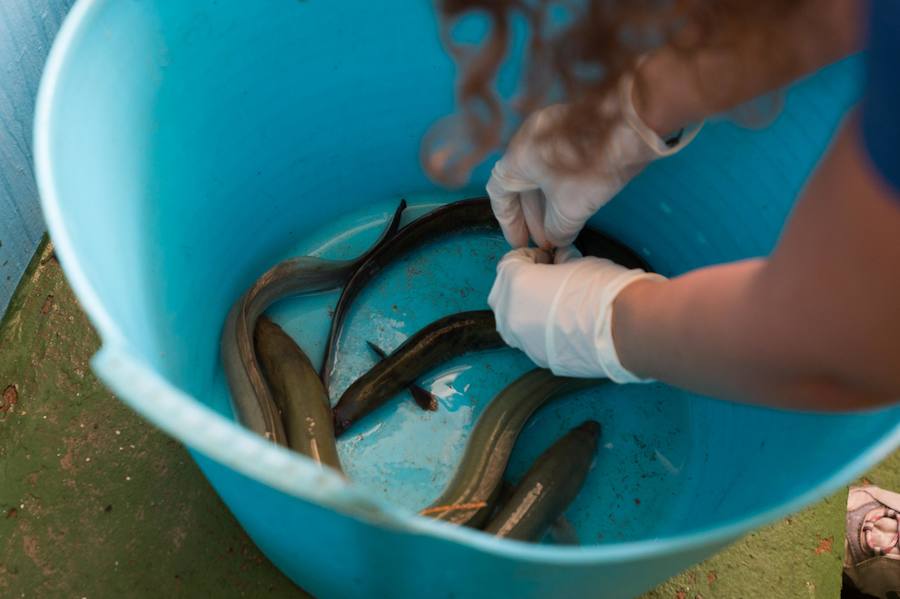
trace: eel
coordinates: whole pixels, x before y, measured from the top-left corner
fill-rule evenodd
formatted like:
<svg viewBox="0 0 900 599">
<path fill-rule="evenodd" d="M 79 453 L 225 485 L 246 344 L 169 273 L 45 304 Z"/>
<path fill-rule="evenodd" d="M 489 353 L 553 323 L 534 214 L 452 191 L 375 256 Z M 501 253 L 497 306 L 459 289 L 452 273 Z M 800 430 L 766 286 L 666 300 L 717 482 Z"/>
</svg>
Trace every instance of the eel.
<svg viewBox="0 0 900 599">
<path fill-rule="evenodd" d="M 280 414 L 260 369 L 253 347 L 253 332 L 259 316 L 270 306 L 284 297 L 295 294 L 320 292 L 333 289 L 345 283 L 357 268 L 397 233 L 406 201 L 401 201 L 390 222 L 372 248 L 357 259 L 349 260 L 330 260 L 306 256 L 289 259 L 278 264 L 264 274 L 235 302 L 226 319 L 220 341 L 220 353 L 231 394 L 232 407 L 240 422 L 253 431 L 278 444 L 287 445 L 287 438 Z"/>
<path fill-rule="evenodd" d="M 563 395 L 607 383 L 608 379 L 588 379 L 555 376 L 548 370 L 539 368 L 526 373 L 500 392 L 486 407 L 473 428 L 461 460 L 453 477 L 440 496 L 420 514 L 456 524 L 478 527 L 489 517 L 500 490 L 503 475 L 515 443 L 523 427 L 534 412 L 546 403 Z"/>
<path fill-rule="evenodd" d="M 438 405 L 436 397 L 430 392 L 414 382 L 406 387 L 416 404 L 422 409 L 428 411 L 437 411 Z M 386 359 L 389 355 L 379 346 L 370 340 L 366 342 L 372 352 L 374 353 L 382 360 Z"/>
<path fill-rule="evenodd" d="M 404 226 L 394 237 L 371 252 L 346 283 L 336 306 L 325 351 L 325 358 L 320 372 L 326 391 L 330 391 L 330 383 L 335 371 L 336 354 L 345 321 L 351 305 L 362 289 L 384 269 L 387 264 L 408 252 L 444 235 L 471 229 L 487 229 L 499 231 L 499 225 L 494 215 L 488 198 L 475 198 L 445 204 Z M 585 227 L 578 236 L 574 244 L 583 255 L 607 258 L 628 268 L 640 268 L 649 272 L 650 268 L 646 261 L 622 243 L 598 231 Z"/>
<path fill-rule="evenodd" d="M 272 398 L 283 418 L 287 443 L 290 448 L 306 455 L 315 461 L 341 471 L 332 422 L 331 406 L 316 370 L 305 353 L 281 327 L 266 316 L 261 316 L 257 323 L 254 336 L 257 357 L 265 374 Z"/>
<path fill-rule="evenodd" d="M 525 474 L 508 499 L 483 530 L 489 534 L 515 540 L 537 542 L 554 525 L 577 495 L 587 477 L 596 452 L 601 426 L 597 421 L 589 420 L 574 428 L 541 454 Z"/>
<path fill-rule="evenodd" d="M 320 374 L 326 391 L 330 391 L 330 383 L 335 371 L 335 360 L 339 341 L 350 306 L 365 286 L 390 263 L 408 252 L 440 237 L 465 230 L 484 228 L 494 229 L 499 227 L 487 199 L 469 199 L 443 205 L 404 226 L 399 232 L 369 254 L 354 271 L 344 287 L 335 308 L 325 352 L 325 357 Z"/>
<path fill-rule="evenodd" d="M 558 545 L 578 545 L 580 544 L 577 532 L 571 522 L 566 518 L 565 514 L 561 514 L 549 527 L 547 534 L 550 541 Z M 516 485 L 512 484 L 508 479 L 504 478 L 501 483 L 491 514 L 487 519 L 487 523 L 493 521 L 513 495 L 516 489 Z"/>
<path fill-rule="evenodd" d="M 552 523 L 548 531 L 549 539 L 554 543 L 558 545 L 579 545 L 580 541 L 576 530 L 573 525 L 563 513 Z"/>
<path fill-rule="evenodd" d="M 479 310 L 449 315 L 432 323 L 411 336 L 391 354 L 351 384 L 343 394 L 333 410 L 335 434 L 340 435 L 352 424 L 381 405 L 412 383 L 420 376 L 438 365 L 467 352 L 504 347 L 504 342 L 497 331 L 493 313 L 489 310 Z"/>
<path fill-rule="evenodd" d="M 615 239 L 594 229 L 584 227 L 573 244 L 584 256 L 590 256 L 608 259 L 629 269 L 641 269 L 648 272 L 653 272 L 651 266 L 639 255 L 632 249 Z"/>
</svg>

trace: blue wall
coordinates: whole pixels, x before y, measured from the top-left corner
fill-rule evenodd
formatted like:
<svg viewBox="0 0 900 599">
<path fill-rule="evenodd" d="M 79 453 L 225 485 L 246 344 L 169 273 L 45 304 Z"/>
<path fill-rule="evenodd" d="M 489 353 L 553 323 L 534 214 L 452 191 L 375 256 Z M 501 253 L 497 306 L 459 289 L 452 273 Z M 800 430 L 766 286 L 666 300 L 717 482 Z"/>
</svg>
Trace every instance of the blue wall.
<svg viewBox="0 0 900 599">
<path fill-rule="evenodd" d="M 66 13 L 75 0 L 0 0 L 0 316 L 4 312 L 20 278 L 35 250 L 45 229 L 41 216 L 33 170 L 31 147 L 34 103 L 42 69 L 53 39 Z"/>
</svg>

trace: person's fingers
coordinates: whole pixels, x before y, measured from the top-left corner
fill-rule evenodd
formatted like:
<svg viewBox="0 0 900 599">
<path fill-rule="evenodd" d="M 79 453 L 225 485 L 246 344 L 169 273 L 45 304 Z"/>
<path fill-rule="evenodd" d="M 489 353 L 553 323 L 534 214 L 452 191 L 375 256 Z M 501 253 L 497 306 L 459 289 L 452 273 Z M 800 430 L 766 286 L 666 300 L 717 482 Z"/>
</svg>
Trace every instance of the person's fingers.
<svg viewBox="0 0 900 599">
<path fill-rule="evenodd" d="M 526 225 L 532 239 L 538 247 L 545 248 L 552 247 L 545 235 L 544 228 L 545 199 L 542 191 L 538 189 L 521 192 L 520 196 L 522 208 Z"/>
<path fill-rule="evenodd" d="M 507 242 L 513 247 L 520 247 L 528 245 L 528 227 L 525 223 L 525 216 L 522 212 L 522 206 L 518 192 L 504 190 L 492 176 L 487 185 L 488 196 L 491 200 L 491 207 Z"/>
<path fill-rule="evenodd" d="M 537 263 L 546 252 L 538 248 L 528 247 L 523 247 L 509 251 L 505 254 L 498 264 L 497 268 L 499 272 L 506 267 L 510 265 L 532 265 Z"/>
<path fill-rule="evenodd" d="M 535 263 L 540 264 L 549 265 L 554 263 L 554 259 L 555 251 L 553 248 L 547 249 L 539 248 L 535 257 Z"/>
<path fill-rule="evenodd" d="M 522 269 L 534 264 L 535 252 L 534 248 L 520 248 L 508 252 L 499 262 L 496 270 L 497 274 L 494 283 L 488 296 L 488 304 L 495 315 L 497 330 L 507 345 L 515 348 L 519 348 L 519 341 L 509 320 L 515 305 L 513 294 L 515 277 Z"/>
<path fill-rule="evenodd" d="M 582 258 L 583 256 L 579 250 L 573 245 L 557 248 L 554 257 L 554 264 L 562 264 Z"/>
<path fill-rule="evenodd" d="M 614 195 L 608 182 L 597 181 L 574 178 L 572 179 L 555 181 L 542 187 L 546 200 L 544 227 L 546 237 L 556 248 L 571 245 L 588 220 Z"/>
<path fill-rule="evenodd" d="M 547 241 L 556 247 L 565 247 L 571 245 L 583 227 L 590 215 L 584 215 L 583 217 L 579 214 L 575 217 L 563 212 L 565 199 L 551 197 L 548 195 L 545 206 L 544 233 Z M 576 210 L 576 214 L 581 211 Z"/>
</svg>

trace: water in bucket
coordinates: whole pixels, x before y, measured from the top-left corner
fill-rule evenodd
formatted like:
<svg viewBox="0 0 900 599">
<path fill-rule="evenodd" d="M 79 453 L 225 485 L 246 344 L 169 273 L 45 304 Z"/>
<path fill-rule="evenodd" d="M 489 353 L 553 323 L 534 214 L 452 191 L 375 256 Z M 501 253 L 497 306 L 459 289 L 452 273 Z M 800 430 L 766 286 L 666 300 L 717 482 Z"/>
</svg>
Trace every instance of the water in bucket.
<svg viewBox="0 0 900 599">
<path fill-rule="evenodd" d="M 354 254 L 369 244 L 401 196 L 418 206 L 451 199 L 426 179 L 418 161 L 419 142 L 433 122 L 453 110 L 454 69 L 438 40 L 431 3 L 295 2 L 81 0 L 72 11 L 47 65 L 36 117 L 36 161 L 45 217 L 66 274 L 104 342 L 93 368 L 125 402 L 191 448 L 208 479 L 260 548 L 291 578 L 317 597 L 518 596 L 633 596 L 724 546 L 744 533 L 817 499 L 863 472 L 897 444 L 897 411 L 827 416 L 781 412 L 712 400 L 657 385 L 598 390 L 564 399 L 541 411 L 523 434 L 510 469 L 518 475 L 552 437 L 590 414 L 605 425 L 600 450 L 585 488 L 569 511 L 583 545 L 576 547 L 517 543 L 421 518 L 414 511 L 438 494 L 483 403 L 528 365 L 512 350 L 467 356 L 443 366 L 423 380 L 441 397 L 438 413 L 418 413 L 403 396 L 359 423 L 339 447 L 354 483 L 318 471 L 305 458 L 276 447 L 236 425 L 230 412 L 217 354 L 220 330 L 230 304 L 267 266 L 295 253 Z M 789 89 L 783 113 L 769 128 L 752 132 L 724 122 L 710 124 L 684 153 L 653 165 L 596 216 L 592 224 L 637 250 L 663 275 L 764 253 L 772 247 L 792 202 L 857 91 L 858 64 L 850 59 Z M 504 248 L 498 236 L 443 240 L 397 262 L 371 285 L 355 304 L 342 349 L 339 388 L 372 364 L 367 338 L 390 348 L 439 314 L 484 305 L 493 262 Z M 272 314 L 318 360 L 332 295 L 277 305 Z M 475 171 L 471 186 L 453 197 L 482 195 L 488 164 Z"/>
</svg>

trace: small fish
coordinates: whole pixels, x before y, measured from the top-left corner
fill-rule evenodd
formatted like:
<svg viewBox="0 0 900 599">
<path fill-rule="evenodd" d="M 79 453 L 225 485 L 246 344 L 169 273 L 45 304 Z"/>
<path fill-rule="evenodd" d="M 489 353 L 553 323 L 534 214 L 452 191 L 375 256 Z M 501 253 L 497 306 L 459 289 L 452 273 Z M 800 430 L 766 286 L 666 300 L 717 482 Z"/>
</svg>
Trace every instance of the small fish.
<svg viewBox="0 0 900 599">
<path fill-rule="evenodd" d="M 422 409 L 428 411 L 437 411 L 438 407 L 438 403 L 436 397 L 431 393 L 417 384 L 412 382 L 407 388 L 416 404 Z M 376 354 L 382 360 L 387 358 L 388 354 L 380 347 L 373 342 L 367 340 L 367 344 L 372 352 Z"/>
<path fill-rule="evenodd" d="M 316 370 L 305 353 L 283 329 L 266 316 L 261 316 L 257 323 L 255 333 L 255 347 L 258 359 L 262 367 L 274 401 L 282 416 L 289 447 L 308 456 L 318 462 L 341 471 L 332 422 L 331 406 Z"/>
<path fill-rule="evenodd" d="M 480 527 L 492 512 L 511 453 L 519 434 L 533 413 L 548 402 L 563 395 L 607 383 L 608 379 L 587 379 L 554 376 L 549 370 L 535 369 L 525 374 L 501 391 L 483 411 L 471 433 L 461 460 L 453 477 L 440 496 L 422 514 L 456 524 Z M 463 508 L 438 511 L 447 506 L 473 506 Z"/>
<path fill-rule="evenodd" d="M 580 490 L 588 474 L 595 455 L 601 428 L 600 424 L 591 420 L 583 423 L 558 440 L 537 459 L 516 487 L 508 501 L 501 507 L 485 528 L 485 532 L 510 539 L 525 541 L 538 541 L 559 519 Z"/>
<path fill-rule="evenodd" d="M 220 353 L 231 393 L 232 407 L 239 421 L 251 430 L 280 445 L 287 445 L 287 438 L 280 414 L 261 371 L 253 346 L 253 335 L 257 319 L 270 306 L 279 300 L 290 295 L 324 291 L 340 287 L 366 259 L 397 232 L 406 202 L 402 200 L 385 231 L 370 250 L 355 260 L 330 260 L 304 256 L 290 259 L 276 265 L 264 274 L 235 302 L 225 322 L 220 343 Z"/>
<path fill-rule="evenodd" d="M 438 365 L 467 352 L 501 347 L 505 345 L 496 329 L 493 313 L 489 309 L 455 314 L 440 319 L 422 329 L 409 338 L 389 356 L 377 364 L 348 387 L 334 408 L 335 433 L 339 436 L 353 423 L 383 404 L 422 375 Z"/>
</svg>

